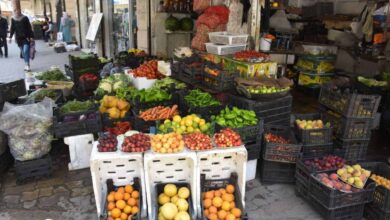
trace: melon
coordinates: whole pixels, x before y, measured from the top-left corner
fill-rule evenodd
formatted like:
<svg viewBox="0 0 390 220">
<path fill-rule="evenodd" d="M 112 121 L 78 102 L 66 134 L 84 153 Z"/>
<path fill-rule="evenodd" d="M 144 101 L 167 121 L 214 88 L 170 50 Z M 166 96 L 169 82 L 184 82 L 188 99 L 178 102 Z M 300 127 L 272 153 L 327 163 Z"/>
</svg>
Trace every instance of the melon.
<svg viewBox="0 0 390 220">
<path fill-rule="evenodd" d="M 186 18 L 182 18 L 180 21 L 180 29 L 184 31 L 192 31 L 194 26 L 194 23 L 192 19 L 188 17 L 184 17 Z"/>
<path fill-rule="evenodd" d="M 174 31 L 179 29 L 180 28 L 180 24 L 179 20 L 175 17 L 171 15 L 165 20 L 165 29 L 169 31 Z"/>
</svg>

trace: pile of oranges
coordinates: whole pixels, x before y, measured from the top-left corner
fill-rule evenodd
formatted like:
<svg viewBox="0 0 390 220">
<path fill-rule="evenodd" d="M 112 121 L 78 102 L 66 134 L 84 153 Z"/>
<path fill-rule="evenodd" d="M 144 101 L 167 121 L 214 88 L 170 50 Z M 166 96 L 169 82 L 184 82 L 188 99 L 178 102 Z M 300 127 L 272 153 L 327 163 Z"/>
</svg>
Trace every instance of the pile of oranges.
<svg viewBox="0 0 390 220">
<path fill-rule="evenodd" d="M 240 209 L 236 207 L 234 194 L 235 188 L 233 185 L 229 184 L 225 188 L 221 188 L 217 190 L 213 190 L 202 193 L 203 199 L 204 215 L 210 220 L 236 220 L 240 219 L 242 213 Z"/>
<path fill-rule="evenodd" d="M 140 195 L 139 191 L 135 190 L 132 185 L 127 185 L 123 187 L 119 187 L 116 191 L 112 191 L 108 194 L 107 199 L 107 207 L 108 215 L 107 220 L 131 220 L 132 216 L 137 214 L 139 211 L 139 206 L 138 202 Z"/>
</svg>

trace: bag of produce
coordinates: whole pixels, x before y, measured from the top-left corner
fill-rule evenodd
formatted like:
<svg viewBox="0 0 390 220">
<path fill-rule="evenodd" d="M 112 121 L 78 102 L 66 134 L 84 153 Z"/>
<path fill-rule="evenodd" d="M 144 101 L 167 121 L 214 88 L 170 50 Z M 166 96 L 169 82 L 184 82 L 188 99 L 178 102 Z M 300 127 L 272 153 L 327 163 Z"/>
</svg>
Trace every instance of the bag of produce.
<svg viewBox="0 0 390 220">
<path fill-rule="evenodd" d="M 14 105 L 9 103 L 5 103 L 3 110 L 0 114 L 0 129 L 9 136 L 9 145 L 11 153 L 16 160 L 23 161 L 37 159 L 45 155 L 50 151 L 51 147 L 52 134 L 51 133 L 52 119 L 54 103 L 52 99 L 46 98 L 43 101 L 35 104 L 23 105 Z"/>
</svg>

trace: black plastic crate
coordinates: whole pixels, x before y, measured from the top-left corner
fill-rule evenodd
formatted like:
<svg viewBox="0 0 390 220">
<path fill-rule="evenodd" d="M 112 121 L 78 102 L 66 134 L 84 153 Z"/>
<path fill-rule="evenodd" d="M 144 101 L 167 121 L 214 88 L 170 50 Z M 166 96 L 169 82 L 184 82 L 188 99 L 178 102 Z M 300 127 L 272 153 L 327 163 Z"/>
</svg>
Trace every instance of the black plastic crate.
<svg viewBox="0 0 390 220">
<path fill-rule="evenodd" d="M 259 119 L 258 118 L 258 123 L 255 125 L 246 126 L 239 128 L 231 128 L 240 135 L 241 139 L 244 144 L 252 142 L 257 140 L 262 136 L 264 129 L 264 124 L 263 120 Z M 219 132 L 221 129 L 226 128 L 215 123 L 215 132 Z"/>
<path fill-rule="evenodd" d="M 14 82 L 4 83 L 0 82 L 0 103 L 6 102 L 7 101 L 11 101 L 16 99 L 21 96 L 23 96 L 27 94 L 25 82 L 24 78 L 19 80 L 13 81 Z"/>
<path fill-rule="evenodd" d="M 309 196 L 309 190 L 308 185 L 302 182 L 301 180 L 297 179 L 296 178 L 295 187 L 295 191 L 296 195 L 301 197 L 306 198 Z"/>
<path fill-rule="evenodd" d="M 385 212 L 383 211 L 371 204 L 367 204 L 364 208 L 364 217 L 368 220 L 390 220 L 390 212 Z"/>
<path fill-rule="evenodd" d="M 239 76 L 239 73 L 235 72 L 231 72 L 224 70 L 218 66 L 218 65 L 207 62 L 209 63 L 204 64 L 202 68 L 202 77 L 203 75 L 202 85 L 216 92 L 221 92 L 228 91 L 234 89 L 235 85 L 235 78 Z M 205 68 L 209 68 L 218 70 L 220 72 L 217 76 L 210 74 L 205 71 Z"/>
<path fill-rule="evenodd" d="M 292 106 L 292 102 L 293 100 L 291 95 L 287 95 L 287 96 L 270 101 L 257 101 L 248 99 L 244 97 L 229 94 L 227 99 L 230 106 L 235 106 L 242 109 L 253 110 L 260 117 L 267 117 L 284 113 L 286 113 L 290 114 L 291 112 Z"/>
<path fill-rule="evenodd" d="M 390 190 L 383 186 L 379 185 L 378 184 L 374 192 L 373 199 L 373 206 L 377 207 L 379 209 L 384 212 L 390 213 Z M 389 165 L 384 163 L 380 163 L 375 167 L 376 168 L 371 170 L 373 174 L 379 175 L 386 178 L 390 178 L 390 167 Z"/>
<path fill-rule="evenodd" d="M 146 121 L 141 118 L 139 118 L 138 114 L 136 111 L 132 110 L 133 114 L 132 121 L 131 120 L 132 128 L 135 130 L 145 133 L 149 133 L 152 127 L 156 127 L 156 121 Z"/>
<path fill-rule="evenodd" d="M 311 174 L 309 182 L 309 189 L 310 195 L 318 201 L 322 205 L 328 209 L 333 209 L 342 208 L 350 206 L 363 204 L 371 202 L 373 198 L 373 193 L 375 189 L 375 184 L 372 180 L 368 179 L 364 188 L 357 192 L 346 193 L 338 190 L 329 188 L 314 177 L 315 174 Z M 329 171 L 325 173 L 330 173 L 335 171 Z"/>
<path fill-rule="evenodd" d="M 41 177 L 50 177 L 52 174 L 52 161 L 51 156 L 48 154 L 41 158 L 27 161 L 21 161 L 15 160 L 15 165 L 14 163 L 15 169 L 16 177 L 17 179 L 15 183 L 20 184 L 24 183 L 30 179 Z"/>
<path fill-rule="evenodd" d="M 319 103 L 346 117 L 361 118 L 373 118 L 377 111 L 381 100 L 381 96 L 377 95 L 365 95 L 354 93 L 343 93 L 339 91 L 332 90 L 332 89 L 326 86 L 322 86 L 319 98 Z"/>
<path fill-rule="evenodd" d="M 302 145 L 298 143 L 290 127 L 286 126 L 272 125 L 265 125 L 263 140 L 264 144 L 264 159 L 269 161 L 280 162 L 291 163 L 295 163 L 298 158 L 302 148 Z M 267 134 L 271 134 L 276 135 L 282 137 L 290 142 L 289 144 L 281 144 L 269 142 L 265 139 Z"/>
<path fill-rule="evenodd" d="M 103 128 L 110 127 L 115 127 L 115 124 L 119 122 L 126 122 L 124 121 L 131 122 L 133 120 L 132 117 L 132 111 L 128 111 L 123 118 L 113 119 L 110 118 L 108 113 L 103 113 L 101 116 L 102 120 L 102 124 Z"/>
<path fill-rule="evenodd" d="M 349 161 L 361 161 L 366 159 L 367 151 L 370 140 L 369 139 L 361 140 L 348 140 L 336 139 L 335 142 L 335 147 L 345 150 L 345 153 L 344 158 Z"/>
<path fill-rule="evenodd" d="M 245 144 L 245 148 L 247 149 L 248 161 L 252 160 L 259 159 L 261 154 L 261 137 L 256 140 L 256 141 Z"/>
<path fill-rule="evenodd" d="M 191 187 L 189 183 L 181 182 L 173 182 L 170 184 L 174 184 L 178 189 L 181 187 L 187 187 L 190 191 L 190 196 L 187 198 L 188 206 L 189 204 L 188 213 L 189 214 L 191 219 L 196 219 L 197 213 L 195 212 L 194 205 L 196 205 L 192 199 L 192 194 L 197 192 L 191 192 Z M 154 219 L 157 220 L 158 218 L 159 209 L 161 206 L 158 202 L 158 198 L 160 194 L 164 192 L 164 186 L 168 184 L 169 183 L 157 183 L 155 186 L 155 195 L 151 195 L 156 197 L 155 202 L 157 203 L 152 205 L 154 205 Z M 149 216 L 149 219 L 152 219 L 152 216 Z"/>
<path fill-rule="evenodd" d="M 299 127 L 296 121 L 295 121 L 294 125 L 295 131 L 299 140 L 301 141 L 303 145 L 310 145 L 327 144 L 332 142 L 332 128 L 330 127 L 326 127 L 326 123 L 328 123 L 328 121 L 320 114 L 316 113 L 313 113 L 309 114 L 295 114 L 295 120 L 322 120 L 323 124 L 324 127 L 320 129 L 303 129 L 299 128 Z"/>
<path fill-rule="evenodd" d="M 133 110 L 137 112 L 151 108 L 159 106 L 172 106 L 177 103 L 178 103 L 177 99 L 177 94 L 173 93 L 175 94 L 171 94 L 171 99 L 162 101 L 150 102 L 141 102 L 138 97 L 137 99 L 131 100 L 130 104 Z"/>
<path fill-rule="evenodd" d="M 10 154 L 10 150 L 7 146 L 7 148 L 0 156 L 0 175 L 1 175 L 7 171 L 13 164 L 14 163 L 14 159 L 11 153 Z"/>
<path fill-rule="evenodd" d="M 291 122 L 291 117 L 290 113 L 285 113 L 287 114 L 282 114 L 273 116 L 271 117 L 263 118 L 264 120 L 264 124 L 267 125 L 277 125 L 286 126 L 290 126 Z"/>
<path fill-rule="evenodd" d="M 265 183 L 294 183 L 295 181 L 295 167 L 296 165 L 292 163 L 288 163 L 269 161 L 265 159 L 264 160 L 264 156 L 261 161 L 260 170 L 260 180 Z"/>
<path fill-rule="evenodd" d="M 324 219 L 325 220 L 360 220 L 363 218 L 364 204 L 355 205 L 343 207 L 344 208 L 329 209 L 325 207 L 314 198 L 310 195 L 309 195 L 306 200 Z"/>
<path fill-rule="evenodd" d="M 100 62 L 97 56 L 95 55 L 88 58 L 83 58 L 81 59 L 75 56 L 71 55 L 68 56 L 69 60 L 69 67 L 74 70 L 85 69 L 85 68 L 94 67 L 98 67 L 100 63 Z"/>
<path fill-rule="evenodd" d="M 98 73 L 99 71 L 98 66 L 88 67 L 83 69 L 77 70 L 72 69 L 72 68 L 65 64 L 64 67 L 66 75 L 70 77 L 73 82 L 77 85 L 79 81 L 80 76 L 81 76 L 86 73 L 90 73 L 95 74 L 99 77 Z"/>
<path fill-rule="evenodd" d="M 133 189 L 139 192 L 139 197 L 137 202 L 138 206 L 138 210 L 139 210 L 137 214 L 132 216 L 131 220 L 141 220 L 141 216 L 142 204 L 143 204 L 142 199 L 142 191 L 141 182 L 140 178 L 136 177 L 134 177 L 132 187 L 133 185 Z M 116 190 L 121 186 L 115 186 L 112 179 L 108 179 L 106 180 L 107 190 L 106 195 L 107 195 L 112 191 Z M 107 202 L 106 197 L 103 197 L 104 204 L 102 213 L 100 217 L 100 220 L 106 220 L 108 216 L 107 210 Z"/>
<path fill-rule="evenodd" d="M 226 179 L 208 180 L 206 180 L 206 178 L 205 174 L 201 174 L 200 181 L 201 185 L 201 189 L 199 197 L 203 201 L 199 201 L 201 205 L 201 214 L 202 216 L 198 218 L 202 220 L 207 220 L 208 218 L 204 215 L 203 200 L 202 193 L 205 192 L 212 190 L 216 190 L 221 188 L 225 188 L 229 183 L 235 187 L 234 196 L 235 206 L 241 210 L 241 217 L 240 219 L 244 220 L 248 220 L 248 217 L 246 212 L 242 203 L 242 197 L 240 189 L 238 185 L 238 176 L 236 172 L 232 173 L 231 174 L 230 178 Z"/>
<path fill-rule="evenodd" d="M 310 145 L 303 145 L 302 148 L 302 153 L 304 158 L 309 158 L 322 157 L 322 156 L 330 154 L 333 150 L 333 143 L 328 144 Z"/>
<path fill-rule="evenodd" d="M 57 109 L 54 111 L 55 116 L 53 120 L 54 133 L 57 138 L 61 138 L 65 137 L 78 135 L 92 133 L 97 133 L 102 131 L 102 122 L 100 112 L 95 110 L 91 110 L 83 112 L 76 113 L 60 114 Z M 82 121 L 78 119 L 83 118 Z"/>
</svg>

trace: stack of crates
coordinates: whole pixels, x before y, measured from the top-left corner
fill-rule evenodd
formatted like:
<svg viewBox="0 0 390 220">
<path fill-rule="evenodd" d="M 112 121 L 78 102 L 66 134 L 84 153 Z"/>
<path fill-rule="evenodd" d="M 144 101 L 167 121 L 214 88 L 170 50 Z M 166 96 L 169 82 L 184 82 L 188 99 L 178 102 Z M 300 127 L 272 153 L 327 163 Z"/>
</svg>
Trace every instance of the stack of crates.
<svg viewBox="0 0 390 220">
<path fill-rule="evenodd" d="M 320 85 L 327 82 L 331 80 L 334 75 L 334 71 L 335 67 L 334 64 L 337 56 L 331 55 L 304 55 L 299 57 L 295 67 L 299 74 L 298 81 L 298 86 L 314 89 L 318 89 Z"/>
<path fill-rule="evenodd" d="M 356 161 L 365 160 L 368 146 L 370 141 L 372 124 L 380 102 L 381 96 L 377 95 L 364 95 L 356 93 L 350 93 L 348 88 L 343 91 L 339 90 L 335 90 L 326 86 L 322 86 L 319 98 L 320 107 L 325 116 L 330 122 L 333 128 L 333 134 L 335 138 L 335 147 L 345 150 L 345 159 L 349 161 Z"/>
</svg>

